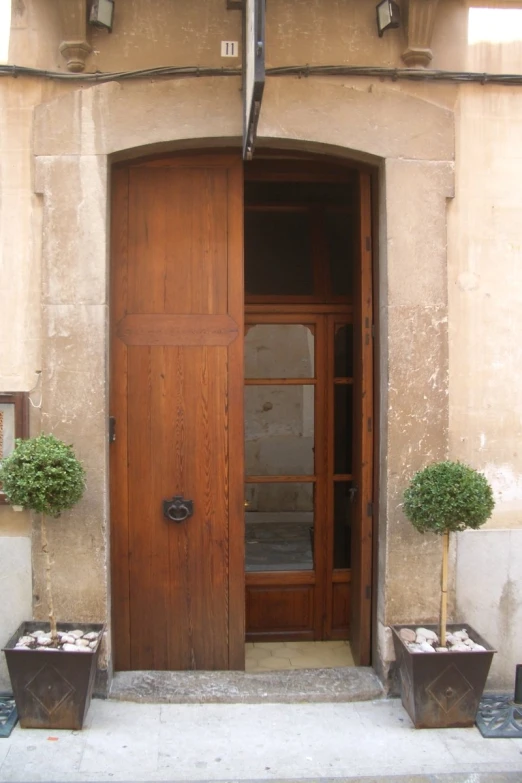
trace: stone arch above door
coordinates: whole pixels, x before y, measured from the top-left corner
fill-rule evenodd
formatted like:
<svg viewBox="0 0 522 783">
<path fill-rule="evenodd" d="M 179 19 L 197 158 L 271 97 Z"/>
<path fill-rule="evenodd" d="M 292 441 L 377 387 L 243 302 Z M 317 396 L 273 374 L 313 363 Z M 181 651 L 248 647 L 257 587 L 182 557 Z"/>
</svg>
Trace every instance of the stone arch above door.
<svg viewBox="0 0 522 783">
<path fill-rule="evenodd" d="M 237 78 L 205 78 L 164 81 L 112 82 L 75 91 L 36 108 L 34 152 L 36 156 L 75 155 L 114 155 L 128 151 L 132 157 L 163 149 L 212 145 L 238 142 L 242 131 L 242 117 L 240 83 Z M 453 112 L 432 102 L 420 99 L 398 88 L 366 80 L 348 82 L 338 78 L 279 78 L 269 79 L 265 93 L 258 132 L 260 140 L 282 141 L 331 147 L 331 154 L 372 156 L 376 158 L 399 158 L 411 160 L 452 161 L 454 156 Z"/>
<path fill-rule="evenodd" d="M 385 628 L 391 623 L 436 614 L 438 546 L 423 541 L 422 584 L 409 569 L 406 581 L 404 565 L 419 552 L 416 534 L 403 520 L 399 506 L 401 490 L 408 476 L 429 459 L 443 458 L 447 454 L 448 384 L 446 245 L 446 200 L 453 196 L 454 121 L 452 112 L 393 85 L 335 78 L 268 79 L 259 128 L 259 143 L 367 161 L 379 171 L 377 196 L 379 215 L 375 261 L 378 269 L 380 410 L 378 597 L 376 603 L 375 666 L 385 665 L 388 654 Z M 240 146 L 242 111 L 239 79 L 232 77 L 110 83 L 76 90 L 35 109 L 35 191 L 43 195 L 42 289 L 43 427 L 74 443 L 88 470 L 89 480 L 85 501 L 69 515 L 79 523 L 56 524 L 51 534 L 57 572 L 67 573 L 73 556 L 77 578 L 58 580 L 55 601 L 59 615 L 82 620 L 109 620 L 108 537 L 107 401 L 109 178 L 111 161 L 159 152 L 219 146 Z M 42 573 L 35 557 L 35 593 L 41 593 Z M 423 615 L 419 617 L 419 595 L 424 600 Z M 45 614 L 45 608 L 35 606 L 35 614 Z"/>
</svg>

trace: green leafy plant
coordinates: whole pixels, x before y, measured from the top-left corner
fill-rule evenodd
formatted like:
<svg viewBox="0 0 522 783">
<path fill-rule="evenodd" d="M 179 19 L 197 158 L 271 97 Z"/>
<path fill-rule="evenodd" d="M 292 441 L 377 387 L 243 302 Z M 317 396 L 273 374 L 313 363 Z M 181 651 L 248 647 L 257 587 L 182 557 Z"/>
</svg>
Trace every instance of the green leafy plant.
<svg viewBox="0 0 522 783">
<path fill-rule="evenodd" d="M 0 463 L 0 481 L 4 492 L 9 502 L 41 514 L 42 550 L 46 558 L 46 590 L 48 599 L 51 636 L 55 642 L 58 638 L 52 593 L 51 574 L 51 563 L 45 521 L 46 516 L 58 517 L 62 511 L 72 508 L 81 498 L 85 489 L 85 474 L 83 466 L 77 459 L 71 446 L 51 435 L 42 434 L 36 437 L 25 440 L 18 439 L 13 452 Z"/>
<path fill-rule="evenodd" d="M 474 469 L 459 462 L 445 461 L 429 465 L 415 474 L 404 494 L 404 513 L 420 533 L 431 532 L 443 536 L 443 545 L 441 593 L 440 642 L 444 647 L 446 636 L 447 600 L 447 584 L 449 537 L 450 532 L 462 531 L 468 528 L 477 529 L 489 519 L 494 509 L 493 492 L 485 476 Z"/>
<path fill-rule="evenodd" d="M 16 446 L 12 454 L 5 458 L 0 465 L 0 480 L 4 492 L 10 503 L 54 517 L 59 516 L 61 512 L 74 506 L 82 497 L 85 487 L 85 475 L 83 467 L 74 454 L 72 447 L 59 440 L 55 436 L 42 434 L 34 438 L 16 441 Z"/>
</svg>

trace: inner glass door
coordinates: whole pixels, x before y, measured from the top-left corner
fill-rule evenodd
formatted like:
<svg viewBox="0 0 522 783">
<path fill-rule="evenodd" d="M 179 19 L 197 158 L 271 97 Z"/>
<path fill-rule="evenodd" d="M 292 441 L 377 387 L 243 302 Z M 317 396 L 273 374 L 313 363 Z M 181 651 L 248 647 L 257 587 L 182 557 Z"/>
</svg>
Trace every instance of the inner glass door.
<svg viewBox="0 0 522 783">
<path fill-rule="evenodd" d="M 353 324 L 355 272 L 358 254 L 358 195 L 356 175 L 345 170 L 300 170 L 289 161 L 269 167 L 254 162 L 245 168 L 245 465 L 246 637 L 247 641 L 349 639 L 350 593 L 354 484 L 353 478 L 354 338 Z"/>
<path fill-rule="evenodd" d="M 315 324 L 304 324 L 296 323 L 247 323 L 245 338 L 246 381 L 245 392 L 245 470 L 247 478 L 245 492 L 246 572 L 261 572 L 314 570 L 314 492 L 316 480 L 315 465 L 315 331 Z"/>
<path fill-rule="evenodd" d="M 350 315 L 339 313 L 278 313 L 249 312 L 245 318 L 245 530 L 247 605 L 247 639 L 287 638 L 292 639 L 339 639 L 348 637 L 351 530 L 354 488 L 352 470 L 353 365 L 353 328 Z"/>
</svg>

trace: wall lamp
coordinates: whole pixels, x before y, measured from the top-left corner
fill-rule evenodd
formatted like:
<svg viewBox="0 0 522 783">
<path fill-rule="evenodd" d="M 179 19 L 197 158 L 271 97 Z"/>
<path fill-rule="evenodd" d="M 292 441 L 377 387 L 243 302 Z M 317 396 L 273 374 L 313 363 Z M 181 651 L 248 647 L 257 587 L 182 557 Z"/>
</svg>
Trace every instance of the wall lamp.
<svg viewBox="0 0 522 783">
<path fill-rule="evenodd" d="M 93 0 L 91 7 L 89 19 L 89 23 L 94 26 L 101 29 L 106 29 L 110 32 L 112 32 L 113 21 L 115 4 L 114 0 Z"/>
<path fill-rule="evenodd" d="M 377 25 L 379 37 L 382 37 L 384 32 L 389 29 L 398 28 L 400 25 L 400 10 L 398 4 L 392 0 L 381 0 L 376 7 L 377 21 Z"/>
</svg>

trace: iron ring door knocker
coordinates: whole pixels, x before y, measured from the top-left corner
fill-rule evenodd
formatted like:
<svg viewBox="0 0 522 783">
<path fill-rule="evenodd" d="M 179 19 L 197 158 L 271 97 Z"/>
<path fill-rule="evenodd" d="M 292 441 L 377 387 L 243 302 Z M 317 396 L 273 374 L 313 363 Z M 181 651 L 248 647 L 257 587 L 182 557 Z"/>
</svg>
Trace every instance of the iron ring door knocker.
<svg viewBox="0 0 522 783">
<path fill-rule="evenodd" d="M 169 500 L 163 500 L 163 513 L 165 518 L 169 521 L 180 523 L 184 521 L 193 515 L 193 500 L 186 500 L 180 495 L 178 495 Z"/>
</svg>

